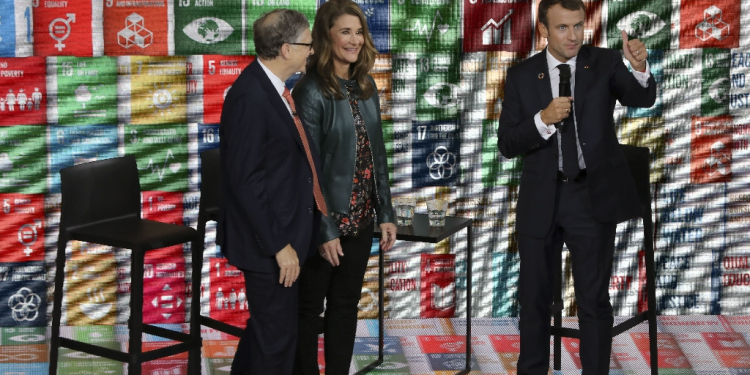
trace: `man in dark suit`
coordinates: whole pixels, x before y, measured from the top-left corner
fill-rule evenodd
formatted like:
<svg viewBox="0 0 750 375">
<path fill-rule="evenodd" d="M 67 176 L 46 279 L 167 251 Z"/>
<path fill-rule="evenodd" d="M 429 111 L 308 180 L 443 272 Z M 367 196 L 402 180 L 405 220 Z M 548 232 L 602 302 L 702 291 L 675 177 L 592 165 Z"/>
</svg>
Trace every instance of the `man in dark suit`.
<svg viewBox="0 0 750 375">
<path fill-rule="evenodd" d="M 648 69 L 645 45 L 637 39 L 629 40 L 623 31 L 623 52 L 633 71 L 628 70 L 619 51 L 582 46 L 585 9 L 582 0 L 541 0 L 538 13 L 540 34 L 549 41 L 544 51 L 509 69 L 498 131 L 498 149 L 507 158 L 524 155 L 517 211 L 517 236 L 520 258 L 520 354 L 518 365 L 518 375 L 547 374 L 549 367 L 550 327 L 554 267 L 560 267 L 562 244 L 566 244 L 572 256 L 574 285 L 581 334 L 580 353 L 584 375 L 608 374 L 613 319 L 608 290 L 611 274 L 616 224 L 638 216 L 640 206 L 635 187 L 615 132 L 613 113 L 616 100 L 625 106 L 650 107 L 655 103 L 656 84 Z"/>
<path fill-rule="evenodd" d="M 291 375 L 295 355 L 298 326 L 298 277 L 301 263 L 317 249 L 316 235 L 321 212 L 327 212 L 318 181 L 321 174 L 319 157 L 294 109 L 294 104 L 284 83 L 293 73 L 305 70 L 306 60 L 313 52 L 308 20 L 298 11 L 278 9 L 264 15 L 253 24 L 253 32 L 257 59 L 244 70 L 234 83 L 226 96 L 221 119 L 220 133 L 222 201 L 217 240 L 230 263 L 244 272 L 247 301 L 251 315 L 244 334 L 239 343 L 232 367 L 231 375 L 266 374 Z"/>
</svg>

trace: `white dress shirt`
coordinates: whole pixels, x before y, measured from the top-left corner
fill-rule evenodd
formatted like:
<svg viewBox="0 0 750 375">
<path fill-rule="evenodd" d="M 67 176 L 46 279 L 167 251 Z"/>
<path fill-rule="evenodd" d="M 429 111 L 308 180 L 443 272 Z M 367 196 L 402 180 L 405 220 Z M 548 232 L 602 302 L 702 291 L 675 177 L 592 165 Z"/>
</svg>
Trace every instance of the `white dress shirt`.
<svg viewBox="0 0 750 375">
<path fill-rule="evenodd" d="M 283 96 L 283 94 L 285 87 L 285 83 L 269 69 L 264 65 L 260 59 L 256 59 L 274 86 L 277 91 L 278 95 L 282 98 L 282 100 L 286 106 L 291 116 L 293 116 L 293 113 L 289 104 Z"/>
<path fill-rule="evenodd" d="M 546 140 L 554 134 L 557 133 L 559 161 L 559 170 L 563 171 L 563 165 L 560 134 L 557 132 L 557 128 L 553 124 L 549 125 L 544 124 L 541 118 L 541 111 L 534 116 L 535 124 L 541 136 Z M 553 98 L 559 97 L 559 89 L 560 73 L 557 66 L 562 63 L 552 56 L 547 48 L 546 56 Z M 650 77 L 650 70 L 648 62 L 646 60 L 646 68 L 645 72 L 640 72 L 632 69 L 633 75 L 642 87 L 648 87 L 648 81 Z M 573 118 L 576 129 L 576 142 L 579 168 L 583 171 L 586 167 L 578 138 L 577 123 L 575 117 L 575 109 L 572 105 L 572 110 L 570 114 Z M 571 93 L 575 94 L 575 76 L 577 55 L 565 63 L 570 66 L 571 74 Z"/>
</svg>

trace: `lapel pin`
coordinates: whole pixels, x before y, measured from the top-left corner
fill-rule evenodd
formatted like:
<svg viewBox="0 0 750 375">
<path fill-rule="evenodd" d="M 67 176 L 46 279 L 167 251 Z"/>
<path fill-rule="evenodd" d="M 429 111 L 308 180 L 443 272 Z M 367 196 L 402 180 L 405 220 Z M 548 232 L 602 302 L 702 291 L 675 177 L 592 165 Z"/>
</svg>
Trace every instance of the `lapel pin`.
<svg viewBox="0 0 750 375">
<path fill-rule="evenodd" d="M 538 78 L 539 79 L 543 79 L 544 77 L 544 73 L 539 73 Z"/>
</svg>

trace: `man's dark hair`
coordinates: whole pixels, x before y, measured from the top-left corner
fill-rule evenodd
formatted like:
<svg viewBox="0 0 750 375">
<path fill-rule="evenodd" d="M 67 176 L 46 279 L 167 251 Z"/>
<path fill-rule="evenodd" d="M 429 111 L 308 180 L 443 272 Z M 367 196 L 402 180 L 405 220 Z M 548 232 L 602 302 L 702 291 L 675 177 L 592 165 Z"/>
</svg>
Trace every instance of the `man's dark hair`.
<svg viewBox="0 0 750 375">
<path fill-rule="evenodd" d="M 300 12 L 288 9 L 276 9 L 263 15 L 253 23 L 253 39 L 257 56 L 266 60 L 271 60 L 279 56 L 280 49 L 283 44 L 297 42 L 305 28 L 309 28 L 309 23 L 306 17 Z"/>
<path fill-rule="evenodd" d="M 573 11 L 576 11 L 583 8 L 585 14 L 585 6 L 582 0 L 541 0 L 538 7 L 538 20 L 547 27 L 549 28 L 547 17 L 547 13 L 549 9 L 555 5 L 559 4 L 565 9 Z"/>
</svg>

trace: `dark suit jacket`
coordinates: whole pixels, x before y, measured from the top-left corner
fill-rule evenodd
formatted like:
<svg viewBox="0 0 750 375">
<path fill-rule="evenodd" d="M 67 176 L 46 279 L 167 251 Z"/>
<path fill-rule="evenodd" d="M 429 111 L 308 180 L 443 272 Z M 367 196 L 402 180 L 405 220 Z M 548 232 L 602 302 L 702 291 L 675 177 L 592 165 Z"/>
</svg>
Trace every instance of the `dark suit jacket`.
<svg viewBox="0 0 750 375">
<path fill-rule="evenodd" d="M 296 251 L 301 264 L 316 249 L 315 237 L 318 231 L 319 212 L 315 206 L 312 185 L 312 173 L 298 132 L 287 108 L 260 64 L 256 60 L 244 70 L 234 83 L 226 96 L 222 112 L 220 130 L 222 202 L 217 234 L 217 241 L 230 264 L 244 270 L 269 273 L 279 271 L 275 255 L 289 243 Z M 321 175 L 319 157 L 314 147 L 310 147 L 319 177 Z"/>
<path fill-rule="evenodd" d="M 574 102 L 579 141 L 587 169 L 588 188 L 595 217 L 599 222 L 618 223 L 640 215 L 640 206 L 635 186 L 623 155 L 615 132 L 613 113 L 616 101 L 626 106 L 637 107 L 649 107 L 654 104 L 656 96 L 656 84 L 652 75 L 647 88 L 643 88 L 625 66 L 620 51 L 583 46 L 578 55 L 576 64 Z M 534 116 L 553 100 L 545 50 L 508 70 L 498 132 L 498 147 L 501 154 L 508 158 L 523 154 L 523 164 L 517 209 L 517 230 L 519 234 L 539 238 L 544 237 L 548 233 L 553 217 L 558 166 L 557 136 L 553 134 L 547 141 L 542 138 L 534 122 Z"/>
</svg>

